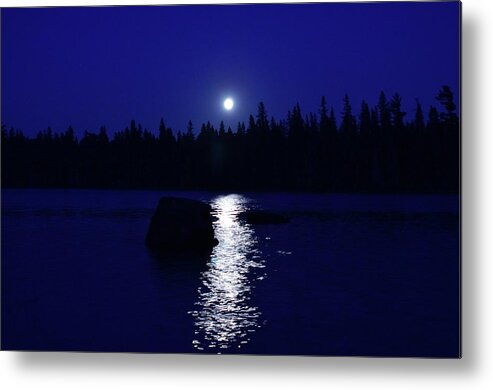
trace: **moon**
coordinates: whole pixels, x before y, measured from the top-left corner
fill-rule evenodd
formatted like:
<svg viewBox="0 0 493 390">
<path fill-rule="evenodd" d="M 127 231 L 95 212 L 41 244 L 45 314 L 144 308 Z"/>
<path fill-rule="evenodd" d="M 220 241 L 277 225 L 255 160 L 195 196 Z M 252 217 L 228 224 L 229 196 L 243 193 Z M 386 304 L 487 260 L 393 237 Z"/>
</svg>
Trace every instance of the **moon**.
<svg viewBox="0 0 493 390">
<path fill-rule="evenodd" d="M 233 99 L 228 97 L 228 98 L 225 99 L 223 105 L 224 103 L 224 108 L 229 111 L 233 109 L 234 103 Z"/>
</svg>

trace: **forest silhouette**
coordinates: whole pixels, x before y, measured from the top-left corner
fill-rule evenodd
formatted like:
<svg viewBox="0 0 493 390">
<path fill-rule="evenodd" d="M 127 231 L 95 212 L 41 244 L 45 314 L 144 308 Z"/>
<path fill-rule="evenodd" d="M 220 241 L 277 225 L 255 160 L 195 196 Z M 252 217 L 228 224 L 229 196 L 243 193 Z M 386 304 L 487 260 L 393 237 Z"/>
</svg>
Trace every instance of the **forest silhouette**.
<svg viewBox="0 0 493 390">
<path fill-rule="evenodd" d="M 278 121 L 269 117 L 263 102 L 259 103 L 256 116 L 250 115 L 247 124 L 239 122 L 236 129 L 225 128 L 223 121 L 217 129 L 207 121 L 197 133 L 190 121 L 185 131 L 173 132 L 161 118 L 157 134 L 145 129 L 133 120 L 123 131 L 117 131 L 111 140 L 104 126 L 96 133 L 85 131 L 80 141 L 71 127 L 61 133 L 55 133 L 49 128 L 39 132 L 35 138 L 26 137 L 20 130 L 9 129 L 2 123 L 2 187 L 7 188 L 90 188 L 113 189 L 166 189 L 275 191 L 459 193 L 460 139 L 459 121 L 451 89 L 443 85 L 435 98 L 440 107 L 430 106 L 426 117 L 418 100 L 414 113 L 409 115 L 402 111 L 400 94 L 395 94 L 389 99 L 381 92 L 376 106 L 370 107 L 366 101 L 362 101 L 359 114 L 355 115 L 348 96 L 344 96 L 343 107 L 339 122 L 323 96 L 318 112 L 303 115 L 299 103 L 288 111 L 287 118 Z"/>
</svg>

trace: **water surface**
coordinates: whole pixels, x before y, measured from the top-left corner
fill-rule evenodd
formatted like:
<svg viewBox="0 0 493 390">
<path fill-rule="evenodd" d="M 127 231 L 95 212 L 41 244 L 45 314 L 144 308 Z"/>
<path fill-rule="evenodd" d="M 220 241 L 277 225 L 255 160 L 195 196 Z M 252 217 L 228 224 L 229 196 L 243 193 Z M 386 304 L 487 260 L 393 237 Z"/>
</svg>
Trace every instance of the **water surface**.
<svg viewBox="0 0 493 390">
<path fill-rule="evenodd" d="M 286 194 L 222 194 L 201 192 L 45 190 L 2 190 L 2 347 L 6 349 L 273 354 L 296 354 L 453 357 L 459 354 L 459 201 L 457 196 L 413 196 Z M 219 242 L 210 256 L 159 258 L 145 250 L 144 239 L 149 220 L 160 197 L 165 195 L 182 196 L 209 202 L 216 217 L 215 232 Z M 281 212 L 292 218 L 289 224 L 270 226 L 249 226 L 237 217 L 242 210 L 259 207 Z"/>
</svg>

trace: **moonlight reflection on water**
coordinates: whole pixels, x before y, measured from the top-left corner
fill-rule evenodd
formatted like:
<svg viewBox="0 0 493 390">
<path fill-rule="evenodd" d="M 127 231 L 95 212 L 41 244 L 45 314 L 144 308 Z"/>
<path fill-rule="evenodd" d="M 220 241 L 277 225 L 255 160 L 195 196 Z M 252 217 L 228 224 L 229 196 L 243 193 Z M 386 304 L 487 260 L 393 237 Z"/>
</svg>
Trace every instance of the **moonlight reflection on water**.
<svg viewBox="0 0 493 390">
<path fill-rule="evenodd" d="M 219 244 L 214 248 L 207 270 L 202 273 L 201 278 L 202 285 L 198 290 L 198 300 L 196 304 L 201 308 L 190 313 L 195 317 L 196 336 L 192 343 L 197 350 L 213 351 L 218 350 L 237 349 L 249 342 L 251 334 L 259 327 L 259 318 L 261 314 L 256 307 L 252 306 L 249 301 L 251 296 L 252 282 L 255 277 L 253 270 L 264 267 L 253 229 L 239 219 L 239 214 L 247 209 L 248 200 L 244 197 L 239 195 L 229 195 L 218 197 L 212 201 L 213 214 L 217 219 L 214 223 L 215 234 Z"/>
</svg>

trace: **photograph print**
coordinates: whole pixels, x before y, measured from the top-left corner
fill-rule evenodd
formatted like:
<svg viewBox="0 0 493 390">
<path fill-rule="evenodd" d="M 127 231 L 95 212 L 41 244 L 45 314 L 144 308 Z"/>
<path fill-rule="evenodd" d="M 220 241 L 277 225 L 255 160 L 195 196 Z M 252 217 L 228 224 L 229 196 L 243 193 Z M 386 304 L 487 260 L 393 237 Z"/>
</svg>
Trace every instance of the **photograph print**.
<svg viewBox="0 0 493 390">
<path fill-rule="evenodd" d="M 460 106 L 461 3 L 457 1 L 431 2 L 380 2 L 7 8 L 1 8 L 1 346 L 2 350 L 160 353 L 461 358 L 461 263 Z"/>
</svg>

